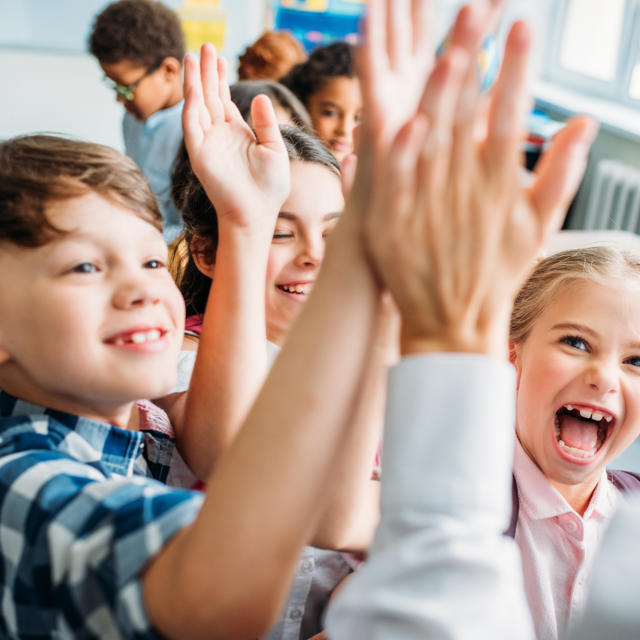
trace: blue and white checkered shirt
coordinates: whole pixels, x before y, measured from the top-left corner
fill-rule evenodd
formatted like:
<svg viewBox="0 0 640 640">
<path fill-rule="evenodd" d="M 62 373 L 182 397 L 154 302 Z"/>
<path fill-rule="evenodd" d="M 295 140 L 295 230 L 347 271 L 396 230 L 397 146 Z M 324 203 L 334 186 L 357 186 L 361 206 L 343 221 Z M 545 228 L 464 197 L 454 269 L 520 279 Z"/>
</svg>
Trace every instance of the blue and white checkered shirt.
<svg viewBox="0 0 640 640">
<path fill-rule="evenodd" d="M 164 437 L 156 441 L 152 432 L 141 433 L 29 404 L 0 391 L 0 584 L 2 589 L 0 638 L 157 638 L 144 609 L 140 578 L 146 565 L 174 534 L 194 520 L 203 501 L 200 493 L 167 487 L 156 479 L 165 479 L 172 453 Z"/>
</svg>

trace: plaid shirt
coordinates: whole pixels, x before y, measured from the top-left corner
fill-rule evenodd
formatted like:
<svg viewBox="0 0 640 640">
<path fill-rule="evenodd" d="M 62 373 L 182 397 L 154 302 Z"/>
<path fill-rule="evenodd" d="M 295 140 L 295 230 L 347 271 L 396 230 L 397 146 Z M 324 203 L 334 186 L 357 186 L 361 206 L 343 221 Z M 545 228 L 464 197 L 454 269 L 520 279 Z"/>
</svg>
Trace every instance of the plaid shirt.
<svg viewBox="0 0 640 640">
<path fill-rule="evenodd" d="M 165 435 L 123 430 L 114 426 L 29 404 L 0 391 L 0 583 L 2 590 L 0 638 L 157 638 L 144 609 L 140 578 L 145 566 L 175 533 L 195 519 L 202 501 L 201 494 L 170 488 L 158 481 L 166 478 L 173 451 Z"/>
</svg>

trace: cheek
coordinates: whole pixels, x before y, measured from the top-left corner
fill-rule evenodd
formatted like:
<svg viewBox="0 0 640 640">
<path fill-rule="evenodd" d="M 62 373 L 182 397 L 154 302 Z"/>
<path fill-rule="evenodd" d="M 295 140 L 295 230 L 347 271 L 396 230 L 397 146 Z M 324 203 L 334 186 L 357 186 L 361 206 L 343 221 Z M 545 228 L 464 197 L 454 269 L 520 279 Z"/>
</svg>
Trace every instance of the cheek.
<svg viewBox="0 0 640 640">
<path fill-rule="evenodd" d="M 284 247 L 272 245 L 267 261 L 266 276 L 267 293 L 279 280 L 284 268 L 290 261 L 288 253 Z"/>
</svg>

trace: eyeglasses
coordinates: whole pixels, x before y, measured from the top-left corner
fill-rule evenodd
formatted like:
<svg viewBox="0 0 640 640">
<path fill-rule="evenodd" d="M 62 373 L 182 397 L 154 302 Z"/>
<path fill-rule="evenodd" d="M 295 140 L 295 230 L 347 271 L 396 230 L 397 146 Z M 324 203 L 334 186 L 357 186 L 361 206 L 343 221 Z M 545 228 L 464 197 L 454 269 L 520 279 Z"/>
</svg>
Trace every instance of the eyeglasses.
<svg viewBox="0 0 640 640">
<path fill-rule="evenodd" d="M 115 91 L 117 95 L 122 97 L 129 102 L 133 101 L 135 96 L 135 91 L 143 79 L 155 72 L 161 66 L 162 60 L 147 69 L 140 78 L 128 85 L 122 85 L 105 76 L 103 79 L 105 83 L 110 88 Z"/>
</svg>

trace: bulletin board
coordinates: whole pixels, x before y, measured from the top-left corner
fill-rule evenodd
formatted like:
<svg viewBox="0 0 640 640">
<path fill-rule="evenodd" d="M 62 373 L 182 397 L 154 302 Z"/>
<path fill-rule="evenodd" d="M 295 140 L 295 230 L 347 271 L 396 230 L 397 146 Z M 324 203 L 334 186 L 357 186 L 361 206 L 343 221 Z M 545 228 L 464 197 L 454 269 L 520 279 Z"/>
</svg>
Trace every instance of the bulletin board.
<svg viewBox="0 0 640 640">
<path fill-rule="evenodd" d="M 325 45 L 336 40 L 344 40 L 356 44 L 359 38 L 359 23 L 365 7 L 365 0 L 272 0 L 273 25 L 275 29 L 290 31 L 305 47 L 309 51 L 320 45 Z"/>
</svg>

